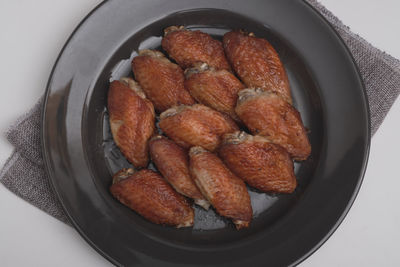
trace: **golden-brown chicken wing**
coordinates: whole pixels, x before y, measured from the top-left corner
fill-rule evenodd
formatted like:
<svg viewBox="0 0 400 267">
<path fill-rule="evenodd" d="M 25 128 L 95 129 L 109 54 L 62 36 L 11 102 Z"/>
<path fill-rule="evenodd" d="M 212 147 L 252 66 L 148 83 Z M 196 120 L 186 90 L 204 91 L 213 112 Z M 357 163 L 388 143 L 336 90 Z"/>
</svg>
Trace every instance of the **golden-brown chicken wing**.
<svg viewBox="0 0 400 267">
<path fill-rule="evenodd" d="M 158 224 L 164 224 L 178 227 L 188 227 L 193 225 L 194 221 L 194 212 L 184 197 L 176 192 L 160 175 L 153 171 L 147 169 L 136 172 L 131 169 L 123 169 L 113 176 L 113 183 L 110 188 L 111 194 L 122 203 L 138 213 L 151 222 Z"/>
<path fill-rule="evenodd" d="M 165 137 L 159 135 L 152 138 L 149 143 L 150 153 L 151 157 L 157 168 L 163 176 L 171 185 L 176 191 L 187 197 L 194 199 L 195 203 L 201 206 L 205 209 L 209 208 L 209 203 L 198 189 L 190 175 L 189 168 L 189 159 L 187 151 Z"/>
<path fill-rule="evenodd" d="M 272 143 L 265 138 L 260 136 L 253 136 L 240 131 L 233 133 L 225 134 L 219 151 L 219 155 L 229 169 L 251 186 L 265 192 L 286 193 L 292 193 L 296 187 L 297 184 L 294 172 L 293 162 L 288 153 L 283 147 Z"/>
<path fill-rule="evenodd" d="M 243 84 L 230 72 L 226 70 L 217 70 L 214 68 L 210 67 L 205 63 L 200 63 L 193 68 L 185 70 L 186 81 L 185 82 L 185 87 L 189 92 L 197 101 L 214 109 L 228 115 L 236 121 L 240 121 L 234 110 L 236 103 L 239 91 L 244 88 Z"/>
<path fill-rule="evenodd" d="M 275 93 L 268 92 L 264 92 L 260 89 L 245 89 L 239 92 L 239 99 L 235 111 L 242 121 L 249 129 L 253 134 L 263 136 L 267 138 L 272 142 L 280 145 L 286 149 L 295 160 L 305 160 L 311 154 L 311 148 L 306 131 L 303 125 L 299 112 L 292 106 Z"/>
<path fill-rule="evenodd" d="M 210 151 L 214 151 L 220 143 L 223 134 L 236 131 L 238 127 L 230 117 L 220 113 L 206 106 L 200 104 L 196 104 L 192 106 L 180 106 L 172 108 L 164 112 L 160 116 L 160 120 L 159 125 L 162 131 L 177 144 L 185 148 L 189 148 L 192 146 L 201 146 Z"/>
<path fill-rule="evenodd" d="M 266 91 L 276 92 L 278 94 L 291 104 L 292 102 L 290 88 L 287 75 L 276 51 L 267 40 L 255 37 L 252 33 L 248 34 L 242 31 L 232 31 L 225 34 L 223 38 L 223 42 L 226 55 L 234 70 L 247 87 L 254 87 L 261 88 Z"/>
<path fill-rule="evenodd" d="M 207 151 L 200 147 L 192 147 L 190 150 L 190 169 L 192 176 L 198 187 L 203 194 L 209 201 L 220 215 L 232 219 L 237 229 L 248 227 L 252 217 L 252 209 L 249 195 L 244 182 L 234 175 L 215 154 Z"/>
<path fill-rule="evenodd" d="M 171 26 L 164 30 L 165 35 L 162 41 L 162 47 L 169 55 L 172 58 L 184 69 L 194 66 L 195 63 L 204 62 L 213 67 L 219 69 L 231 70 L 230 66 L 225 56 L 222 44 L 221 42 L 212 38 L 209 34 L 199 31 L 191 31 L 186 29 L 182 26 Z"/>
<path fill-rule="evenodd" d="M 153 135 L 155 128 L 155 114 L 153 104 L 146 98 L 139 85 L 132 78 L 122 78 L 121 81 L 113 81 L 110 85 L 108 96 L 108 107 L 111 131 L 116 144 L 128 161 L 138 168 L 147 166 L 149 160 L 148 151 L 148 140 Z"/>
<path fill-rule="evenodd" d="M 184 77 L 183 70 L 177 65 L 169 61 L 161 52 L 153 50 L 141 50 L 138 56 L 133 59 L 132 64 L 132 68 L 136 79 L 139 83 L 148 98 L 152 101 L 157 112 L 162 112 L 173 106 L 182 104 L 191 105 L 195 103 L 194 99 L 189 94 L 184 87 Z"/>
</svg>

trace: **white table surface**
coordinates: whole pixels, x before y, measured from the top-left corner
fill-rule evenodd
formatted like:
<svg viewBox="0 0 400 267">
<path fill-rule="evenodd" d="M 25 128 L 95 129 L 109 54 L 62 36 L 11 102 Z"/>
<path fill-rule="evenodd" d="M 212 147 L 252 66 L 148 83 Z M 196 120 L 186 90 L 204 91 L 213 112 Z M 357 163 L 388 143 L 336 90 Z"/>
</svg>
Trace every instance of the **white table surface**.
<svg viewBox="0 0 400 267">
<path fill-rule="evenodd" d="M 300 266 L 400 266 L 400 207 L 400 179 L 397 153 L 400 148 L 400 99 L 392 108 L 386 119 L 372 140 L 369 163 L 362 187 L 356 200 L 348 215 L 333 236 L 316 252 Z M 11 123 L 33 105 L 43 92 L 52 67 L 60 50 L 70 34 L 83 17 L 101 1 L 99 0 L 39 0 L 35 1 L 27 0 L 10 1 L 2 0 L 0 4 L 0 73 L 2 74 L 0 94 L 0 132 L 4 133 Z M 0 266 L 107 266 L 111 265 L 91 248 L 79 235 L 75 230 L 48 215 L 19 198 L 0 185 Z M 396 0 L 367 1 L 363 0 L 321 0 L 324 4 L 356 32 L 381 49 L 400 59 L 400 18 L 398 14 L 400 7 L 400 1 Z M 13 149 L 2 134 L 0 138 L 0 167 L 4 164 Z"/>
</svg>

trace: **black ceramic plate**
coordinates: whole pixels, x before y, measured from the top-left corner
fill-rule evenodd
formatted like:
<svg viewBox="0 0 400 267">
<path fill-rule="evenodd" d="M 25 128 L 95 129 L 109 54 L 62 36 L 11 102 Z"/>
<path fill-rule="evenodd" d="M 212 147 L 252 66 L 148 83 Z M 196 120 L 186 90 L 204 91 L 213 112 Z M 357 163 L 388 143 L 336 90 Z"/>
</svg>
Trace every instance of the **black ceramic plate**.
<svg viewBox="0 0 400 267">
<path fill-rule="evenodd" d="M 112 262 L 119 265 L 178 266 L 224 265 L 231 266 L 268 266 L 297 264 L 311 254 L 329 237 L 346 215 L 360 187 L 367 160 L 370 138 L 367 100 L 359 74 L 351 56 L 340 38 L 322 17 L 305 2 L 289 0 L 250 1 L 234 0 L 219 1 L 211 0 L 162 1 L 148 0 L 113 0 L 104 2 L 85 19 L 69 39 L 56 63 L 48 85 L 43 121 L 43 149 L 49 175 L 62 205 L 77 230 L 96 250 Z M 269 40 L 277 50 L 288 73 L 295 105 L 301 113 L 304 123 L 310 130 L 309 135 L 313 150 L 311 158 L 295 167 L 299 185 L 292 195 L 272 195 L 251 191 L 254 219 L 249 229 L 238 231 L 228 222 L 214 213 L 196 209 L 195 227 L 179 229 L 152 224 L 116 201 L 108 192 L 112 173 L 127 164 L 112 141 L 107 120 L 106 99 L 110 76 L 129 75 L 129 58 L 138 49 L 159 48 L 163 28 L 172 25 L 184 25 L 192 29 L 201 29 L 219 39 L 229 29 L 244 29 Z"/>
</svg>

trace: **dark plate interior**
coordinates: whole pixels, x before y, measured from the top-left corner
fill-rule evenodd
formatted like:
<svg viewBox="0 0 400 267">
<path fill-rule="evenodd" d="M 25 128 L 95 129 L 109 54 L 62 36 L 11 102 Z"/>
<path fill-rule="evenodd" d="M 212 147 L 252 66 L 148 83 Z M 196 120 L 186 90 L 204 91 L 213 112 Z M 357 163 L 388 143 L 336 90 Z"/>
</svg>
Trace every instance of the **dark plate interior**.
<svg viewBox="0 0 400 267">
<path fill-rule="evenodd" d="M 209 10 L 205 9 L 181 12 L 159 20 L 149 25 L 128 39 L 113 55 L 102 71 L 92 92 L 88 97 L 89 101 L 83 122 L 83 132 L 88 144 L 84 147 L 90 166 L 97 167 L 92 170 L 94 181 L 98 189 L 105 198 L 124 214 L 127 219 L 133 224 L 140 224 L 148 235 L 156 236 L 167 243 L 200 248 L 214 246 L 231 245 L 235 242 L 241 242 L 276 223 L 300 198 L 314 172 L 319 160 L 322 143 L 322 112 L 319 94 L 316 85 L 310 76 L 306 67 L 297 53 L 282 37 L 260 24 L 248 18 L 223 10 Z M 301 163 L 296 163 L 296 173 L 299 183 L 295 193 L 287 195 L 277 195 L 262 193 L 250 188 L 252 204 L 254 211 L 254 219 L 249 229 L 237 231 L 229 221 L 218 215 L 213 210 L 207 211 L 195 205 L 195 224 L 193 228 L 179 229 L 155 225 L 118 203 L 110 194 L 108 190 L 112 174 L 125 167 L 133 167 L 124 158 L 113 141 L 111 136 L 106 108 L 107 102 L 107 95 L 110 77 L 117 79 L 124 76 L 133 76 L 130 65 L 131 58 L 141 49 L 161 49 L 162 30 L 171 25 L 183 25 L 192 30 L 198 29 L 211 34 L 216 38 L 221 40 L 224 33 L 246 24 L 246 30 L 254 32 L 258 36 L 268 39 L 277 50 L 284 64 L 288 74 L 295 103 L 301 114 L 306 127 L 311 130 L 310 135 L 310 140 L 313 150 L 312 156 L 306 161 Z M 204 17 L 210 25 L 200 25 L 205 22 Z M 103 149 L 98 148 L 101 143 Z M 224 18 L 222 23 L 220 17 Z"/>
<path fill-rule="evenodd" d="M 121 0 L 105 2 L 85 21 L 71 38 L 57 62 L 49 83 L 44 114 L 43 144 L 47 167 L 55 189 L 67 213 L 78 230 L 101 253 L 114 263 L 126 265 L 144 264 L 151 265 L 198 264 L 263 265 L 267 262 L 273 265 L 296 263 L 303 259 L 321 244 L 339 224 L 349 208 L 359 188 L 367 159 L 369 143 L 368 112 L 365 94 L 356 68 L 349 53 L 332 29 L 308 6 L 302 2 L 282 1 L 256 1 L 250 7 L 239 1 L 204 2 L 188 1 L 184 4 L 179 1 L 170 1 L 168 5 L 157 5 L 152 1 L 136 1 Z M 195 227 L 179 229 L 152 224 L 116 201 L 108 191 L 111 181 L 111 175 L 121 168 L 130 166 L 112 141 L 106 108 L 109 80 L 131 75 L 130 60 L 139 49 L 159 49 L 163 29 L 172 25 L 184 25 L 191 29 L 200 29 L 220 40 L 224 33 L 232 29 L 244 29 L 269 40 L 278 52 L 289 76 L 295 107 L 300 111 L 304 124 L 310 131 L 309 136 L 312 146 L 312 155 L 307 161 L 295 164 L 295 171 L 299 184 L 295 192 L 289 195 L 273 195 L 250 190 L 254 215 L 250 228 L 237 231 L 229 221 L 220 217 L 212 210 L 207 212 L 196 207 Z"/>
</svg>

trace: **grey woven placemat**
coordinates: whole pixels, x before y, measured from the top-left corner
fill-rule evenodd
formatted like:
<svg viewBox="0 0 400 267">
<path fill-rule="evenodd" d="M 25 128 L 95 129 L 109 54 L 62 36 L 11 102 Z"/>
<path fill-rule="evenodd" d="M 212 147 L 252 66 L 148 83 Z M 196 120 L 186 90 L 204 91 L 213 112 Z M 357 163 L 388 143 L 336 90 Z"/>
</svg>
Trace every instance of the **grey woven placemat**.
<svg viewBox="0 0 400 267">
<path fill-rule="evenodd" d="M 43 165 L 40 142 L 42 98 L 36 105 L 16 122 L 9 130 L 6 135 L 8 140 L 15 146 L 15 150 L 4 166 L 0 174 L 0 182 L 11 191 L 29 202 L 35 206 L 64 222 L 69 223 L 58 200 L 53 192 Z M 329 11 L 315 0 L 308 0 L 335 28 L 349 48 L 360 70 L 367 91 L 371 114 L 371 129 L 374 134 L 399 94 L 400 90 L 400 61 L 374 47 L 354 33 Z"/>
</svg>

